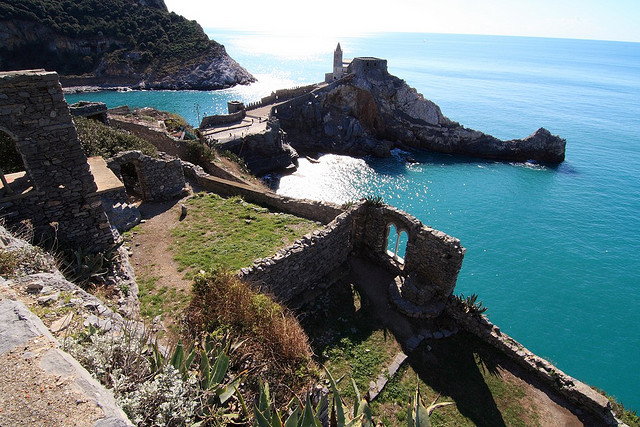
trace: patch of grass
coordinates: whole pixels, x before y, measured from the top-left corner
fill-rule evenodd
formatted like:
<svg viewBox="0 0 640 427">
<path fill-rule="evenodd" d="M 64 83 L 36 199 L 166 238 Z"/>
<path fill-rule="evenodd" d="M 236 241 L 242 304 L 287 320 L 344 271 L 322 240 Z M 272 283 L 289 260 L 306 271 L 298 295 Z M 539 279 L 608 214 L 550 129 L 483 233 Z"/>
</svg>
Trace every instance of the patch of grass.
<svg viewBox="0 0 640 427">
<path fill-rule="evenodd" d="M 152 319 L 161 314 L 164 310 L 162 309 L 164 301 L 163 292 L 156 289 L 156 283 L 159 277 L 153 276 L 140 275 L 137 281 L 139 289 L 140 313 L 144 319 Z"/>
<path fill-rule="evenodd" d="M 316 223 L 287 214 L 273 213 L 267 209 L 246 202 L 238 197 L 225 199 L 213 194 L 199 193 L 187 201 L 188 215 L 171 232 L 176 241 L 170 248 L 179 264 L 181 270 L 197 271 L 202 270 L 207 271 L 219 266 L 234 270 L 251 265 L 255 259 L 269 256 L 317 227 Z"/>
</svg>

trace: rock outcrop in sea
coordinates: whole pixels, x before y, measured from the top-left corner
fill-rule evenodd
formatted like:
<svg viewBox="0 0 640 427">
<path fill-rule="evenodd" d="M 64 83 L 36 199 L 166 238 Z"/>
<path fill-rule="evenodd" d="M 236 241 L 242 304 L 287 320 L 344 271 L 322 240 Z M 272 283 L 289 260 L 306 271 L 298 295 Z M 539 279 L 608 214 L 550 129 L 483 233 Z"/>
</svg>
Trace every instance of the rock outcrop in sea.
<svg viewBox="0 0 640 427">
<path fill-rule="evenodd" d="M 479 131 L 467 128 L 443 115 L 438 105 L 426 99 L 403 80 L 387 73 L 386 61 L 373 58 L 355 58 L 353 69 L 342 78 L 305 96 L 296 98 L 275 108 L 274 113 L 287 133 L 290 144 L 300 153 L 319 152 L 329 152 L 360 155 L 388 156 L 392 148 L 419 148 L 444 153 L 484 158 L 515 161 L 562 162 L 565 156 L 565 140 L 542 128 L 525 138 L 504 141 Z"/>
</svg>

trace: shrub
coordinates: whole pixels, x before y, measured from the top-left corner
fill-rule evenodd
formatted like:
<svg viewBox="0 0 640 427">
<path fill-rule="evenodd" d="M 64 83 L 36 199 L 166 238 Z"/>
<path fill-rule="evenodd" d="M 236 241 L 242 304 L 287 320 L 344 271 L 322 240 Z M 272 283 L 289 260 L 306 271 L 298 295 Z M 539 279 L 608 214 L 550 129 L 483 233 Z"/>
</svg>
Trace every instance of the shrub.
<svg viewBox="0 0 640 427">
<path fill-rule="evenodd" d="M 100 334 L 93 328 L 76 338 L 69 338 L 66 349 L 105 386 L 112 389 L 117 400 L 132 421 L 139 426 L 191 425 L 198 422 L 208 425 L 219 425 L 225 420 L 237 419 L 239 415 L 235 409 L 238 405 L 232 401 L 244 373 L 230 380 L 228 373 L 232 341 L 227 334 L 220 343 L 215 335 L 207 338 L 201 348 L 188 351 L 186 355 L 181 344 L 177 345 L 172 352 L 163 353 L 156 345 L 150 345 L 152 338 L 140 325 L 128 323 L 116 333 Z"/>
<path fill-rule="evenodd" d="M 94 120 L 80 117 L 74 117 L 74 121 L 78 134 L 81 145 L 87 157 L 96 156 L 101 156 L 106 158 L 111 157 L 122 151 L 134 150 L 138 150 L 145 154 L 153 157 L 157 157 L 157 149 L 149 142 L 142 138 L 119 129 L 116 129 Z"/>
<path fill-rule="evenodd" d="M 468 314 L 475 316 L 479 316 L 487 311 L 487 307 L 483 306 L 482 301 L 477 301 L 478 296 L 477 294 L 473 294 L 469 296 L 465 297 L 463 293 L 459 296 L 452 295 L 457 302 L 463 306 L 464 311 Z"/>
<path fill-rule="evenodd" d="M 263 375 L 285 390 L 291 387 L 299 389 L 303 386 L 299 380 L 313 370 L 310 348 L 308 338 L 296 319 L 287 309 L 273 301 L 269 296 L 256 292 L 230 272 L 222 269 L 217 269 L 211 272 L 198 275 L 195 279 L 193 287 L 193 297 L 186 313 L 186 326 L 191 337 L 196 338 L 204 332 L 212 331 L 221 325 L 228 325 L 234 333 L 246 340 L 243 350 L 251 355 L 253 367 L 260 367 Z"/>
</svg>

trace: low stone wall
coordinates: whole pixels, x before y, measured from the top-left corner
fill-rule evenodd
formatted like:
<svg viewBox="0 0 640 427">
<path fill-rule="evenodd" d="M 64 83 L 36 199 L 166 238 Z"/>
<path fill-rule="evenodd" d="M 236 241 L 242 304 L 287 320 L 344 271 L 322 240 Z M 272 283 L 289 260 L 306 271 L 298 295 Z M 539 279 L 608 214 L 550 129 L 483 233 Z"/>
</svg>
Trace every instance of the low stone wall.
<svg viewBox="0 0 640 427">
<path fill-rule="evenodd" d="M 166 200 L 178 196 L 184 191 L 185 185 L 185 179 L 180 159 L 171 157 L 161 152 L 160 158 L 153 158 L 143 154 L 139 151 L 125 151 L 107 160 L 108 167 L 118 176 L 122 179 L 121 169 L 123 165 L 130 163 L 134 165 L 136 170 L 138 179 L 142 193 L 143 200 L 148 201 Z"/>
<path fill-rule="evenodd" d="M 247 104 L 244 110 L 248 111 L 259 108 L 263 106 L 287 100 L 301 96 L 307 94 L 317 88 L 317 84 L 311 84 L 313 85 L 300 86 L 292 88 L 275 90 L 277 91 L 271 93 L 269 96 L 261 98 L 261 100 L 257 102 Z"/>
<path fill-rule="evenodd" d="M 108 124 L 107 109 L 107 104 L 99 102 L 80 101 L 76 103 L 69 106 L 72 116 L 77 116 L 91 118 L 99 121 L 105 124 Z"/>
<path fill-rule="evenodd" d="M 283 212 L 327 224 L 334 220 L 343 210 L 340 206 L 325 202 L 315 201 L 285 197 L 271 192 L 261 191 L 242 183 L 238 183 L 215 177 L 206 174 L 202 168 L 187 162 L 182 162 L 185 171 L 185 175 L 195 180 L 197 184 L 207 191 L 215 192 L 217 194 L 228 197 L 233 196 L 242 196 L 246 201 L 254 203 Z"/>
<path fill-rule="evenodd" d="M 585 408 L 602 419 L 605 425 L 625 425 L 616 419 L 608 399 L 585 384 L 563 372 L 549 362 L 534 354 L 510 336 L 501 332 L 499 327 L 493 324 L 485 316 L 467 314 L 461 304 L 453 299 L 447 303 L 446 312 L 463 328 L 500 351 L 526 370 L 532 373 L 563 396 L 576 404 L 581 408 Z"/>
<path fill-rule="evenodd" d="M 148 127 L 142 124 L 134 123 L 110 116 L 110 123 L 119 128 L 137 135 L 145 139 L 154 145 L 158 150 L 173 156 L 183 159 L 188 159 L 193 156 L 188 146 L 189 142 L 175 139 L 165 133 Z M 207 173 L 231 181 L 242 182 L 240 179 L 211 162 L 209 162 L 205 165 Z"/>
<path fill-rule="evenodd" d="M 205 129 L 225 124 L 228 124 L 241 121 L 246 115 L 246 112 L 243 110 L 231 114 L 223 115 L 206 116 L 203 118 L 199 127 L 201 129 Z"/>
<path fill-rule="evenodd" d="M 307 294 L 315 289 L 323 279 L 335 271 L 340 265 L 346 261 L 353 248 L 352 234 L 353 222 L 353 212 L 345 212 L 339 216 L 327 226 L 303 237 L 290 246 L 279 251 L 272 257 L 256 260 L 251 268 L 242 268 L 239 274 L 241 278 L 274 295 L 281 301 L 290 302 L 300 298 L 303 294 Z"/>
</svg>

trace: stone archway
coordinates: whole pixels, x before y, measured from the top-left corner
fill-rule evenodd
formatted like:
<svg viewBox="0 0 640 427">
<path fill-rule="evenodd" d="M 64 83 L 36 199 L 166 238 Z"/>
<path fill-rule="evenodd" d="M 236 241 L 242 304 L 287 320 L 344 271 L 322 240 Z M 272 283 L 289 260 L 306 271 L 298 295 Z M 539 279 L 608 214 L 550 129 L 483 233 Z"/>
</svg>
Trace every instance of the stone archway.
<svg viewBox="0 0 640 427">
<path fill-rule="evenodd" d="M 14 195 L 18 190 L 18 184 L 14 181 L 21 175 L 26 175 L 24 163 L 20 154 L 17 149 L 14 137 L 9 134 L 5 130 L 0 128 L 0 197 Z"/>
<path fill-rule="evenodd" d="M 56 73 L 42 70 L 0 72 L 0 127 L 15 143 L 15 148 L 22 158 L 25 172 L 35 190 L 18 196 L 13 195 L 13 200 L 0 199 L 0 209 L 9 223 L 29 219 L 37 231 L 45 231 L 53 221 L 58 223 L 59 238 L 73 245 L 95 251 L 104 250 L 114 244 L 114 238 L 107 219 L 96 192 L 97 188 L 86 157 L 81 147 Z"/>
</svg>

